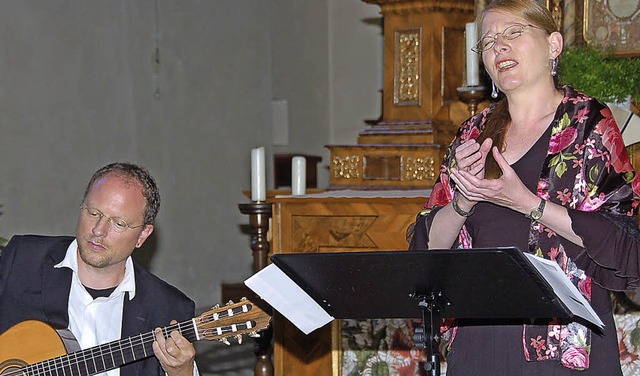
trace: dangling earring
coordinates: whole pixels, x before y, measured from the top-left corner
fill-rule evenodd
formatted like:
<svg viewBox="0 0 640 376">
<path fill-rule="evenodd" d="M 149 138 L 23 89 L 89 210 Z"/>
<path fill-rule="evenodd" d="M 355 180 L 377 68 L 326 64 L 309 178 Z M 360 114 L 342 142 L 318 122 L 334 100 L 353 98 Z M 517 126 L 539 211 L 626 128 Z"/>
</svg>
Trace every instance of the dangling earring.
<svg viewBox="0 0 640 376">
<path fill-rule="evenodd" d="M 551 76 L 555 76 L 557 75 L 558 59 L 557 57 L 552 60 Z"/>
<path fill-rule="evenodd" d="M 495 99 L 496 98 L 498 97 L 498 89 L 495 83 L 492 80 L 492 90 L 491 97 Z"/>
</svg>

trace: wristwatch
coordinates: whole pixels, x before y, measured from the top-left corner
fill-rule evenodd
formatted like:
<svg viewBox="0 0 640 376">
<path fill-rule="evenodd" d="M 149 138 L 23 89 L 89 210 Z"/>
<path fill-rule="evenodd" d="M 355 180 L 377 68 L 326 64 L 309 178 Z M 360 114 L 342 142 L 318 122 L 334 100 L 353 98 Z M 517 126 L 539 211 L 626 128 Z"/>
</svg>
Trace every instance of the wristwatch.
<svg viewBox="0 0 640 376">
<path fill-rule="evenodd" d="M 542 217 L 546 202 L 546 200 L 540 198 L 540 202 L 537 208 L 533 209 L 526 217 L 530 219 L 532 222 L 536 222 Z"/>
</svg>

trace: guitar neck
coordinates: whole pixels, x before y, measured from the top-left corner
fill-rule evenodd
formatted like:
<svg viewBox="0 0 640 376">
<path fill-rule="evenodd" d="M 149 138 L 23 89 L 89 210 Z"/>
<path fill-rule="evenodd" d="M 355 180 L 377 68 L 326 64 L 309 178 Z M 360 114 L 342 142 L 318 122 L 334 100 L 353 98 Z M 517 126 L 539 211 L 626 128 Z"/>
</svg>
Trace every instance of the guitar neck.
<svg viewBox="0 0 640 376">
<path fill-rule="evenodd" d="M 152 331 L 54 358 L 22 366 L 27 363 L 20 356 L 0 354 L 0 375 L 8 376 L 91 376 L 117 368 L 129 363 L 150 357 L 154 355 L 152 347 L 156 335 Z M 243 298 L 239 303 L 230 302 L 223 307 L 217 305 L 210 310 L 190 320 L 162 328 L 163 336 L 168 337 L 171 332 L 178 331 L 190 342 L 201 340 L 218 340 L 229 345 L 228 338 L 233 336 L 240 342 L 243 334 L 256 337 L 258 332 L 267 328 L 271 320 L 270 315 L 248 300 Z M 54 329 L 46 324 L 28 320 L 16 325 L 0 336 L 0 345 L 3 344 L 2 338 L 12 340 L 24 341 L 24 333 L 29 334 L 33 327 L 41 331 L 44 327 L 50 338 Z M 55 349 L 54 354 L 60 354 L 64 349 Z"/>
<path fill-rule="evenodd" d="M 155 339 L 155 335 L 152 331 L 101 345 L 30 365 L 21 370 L 20 375 L 34 376 L 39 375 L 91 376 L 114 369 L 126 364 L 149 357 L 154 355 L 152 345 Z M 197 334 L 192 320 L 162 328 L 164 336 L 168 337 L 170 332 L 177 330 L 187 339 L 191 342 L 197 341 Z"/>
</svg>

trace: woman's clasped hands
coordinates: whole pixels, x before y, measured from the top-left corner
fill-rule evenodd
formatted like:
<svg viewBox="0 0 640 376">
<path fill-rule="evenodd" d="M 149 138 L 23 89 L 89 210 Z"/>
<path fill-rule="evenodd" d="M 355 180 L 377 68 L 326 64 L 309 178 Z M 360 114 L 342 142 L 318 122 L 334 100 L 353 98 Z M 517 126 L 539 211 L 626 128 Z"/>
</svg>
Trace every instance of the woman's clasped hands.
<svg viewBox="0 0 640 376">
<path fill-rule="evenodd" d="M 480 145 L 474 140 L 468 140 L 455 149 L 456 167 L 451 167 L 451 177 L 459 194 L 455 198 L 460 206 L 469 210 L 479 202 L 485 201 L 519 211 L 526 211 L 526 208 L 520 208 L 520 203 L 532 194 L 525 186 L 499 150 L 492 146 L 492 139 L 487 139 Z M 491 152 L 499 167 L 503 172 L 502 176 L 496 179 L 484 179 L 485 163 L 489 152 Z"/>
</svg>

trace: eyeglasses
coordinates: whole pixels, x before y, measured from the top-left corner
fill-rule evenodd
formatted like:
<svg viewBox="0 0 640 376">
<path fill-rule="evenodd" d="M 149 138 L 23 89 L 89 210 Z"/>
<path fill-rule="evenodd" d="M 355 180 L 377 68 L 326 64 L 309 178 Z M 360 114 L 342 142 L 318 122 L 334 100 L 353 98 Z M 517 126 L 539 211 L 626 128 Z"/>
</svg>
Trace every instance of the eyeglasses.
<svg viewBox="0 0 640 376">
<path fill-rule="evenodd" d="M 491 49 L 496 45 L 498 36 L 502 36 L 506 40 L 513 40 L 521 36 L 524 31 L 525 27 L 531 27 L 540 29 L 539 27 L 529 24 L 525 25 L 521 24 L 515 24 L 508 27 L 500 33 L 497 33 L 492 36 L 486 36 L 480 39 L 476 45 L 471 50 L 479 54 Z"/>
<path fill-rule="evenodd" d="M 104 217 L 106 217 L 111 229 L 118 233 L 121 233 L 129 229 L 134 229 L 140 227 L 145 225 L 143 224 L 135 226 L 131 226 L 127 221 L 121 218 L 117 217 L 108 217 L 103 213 L 99 210 L 94 208 L 88 207 L 84 205 L 80 207 L 84 216 L 88 219 L 92 221 L 97 222 Z"/>
</svg>

